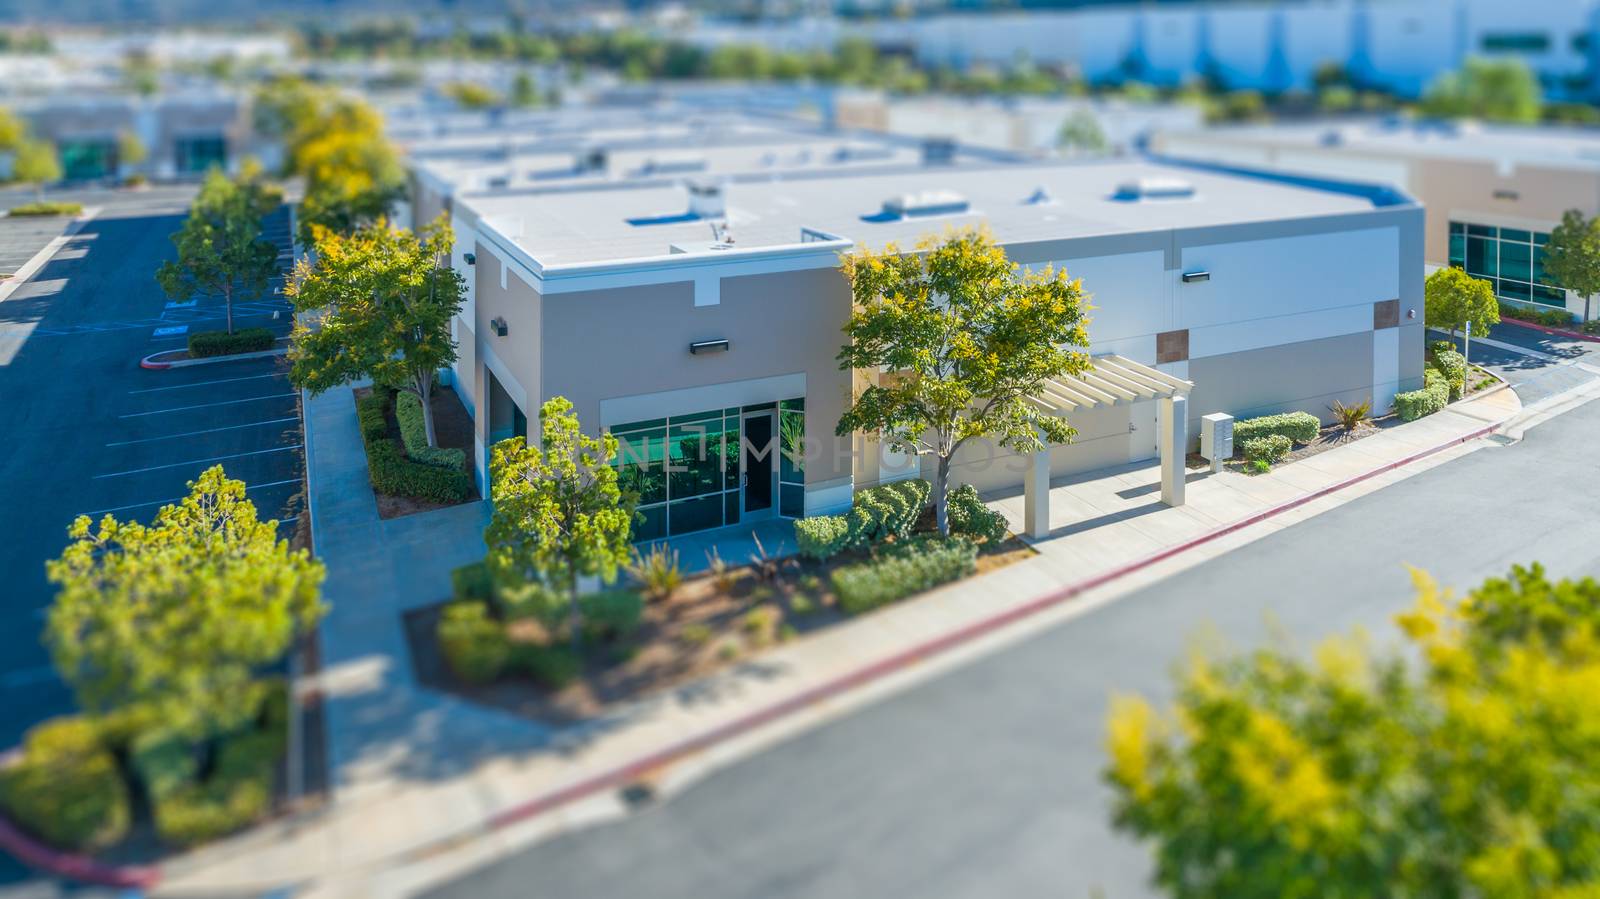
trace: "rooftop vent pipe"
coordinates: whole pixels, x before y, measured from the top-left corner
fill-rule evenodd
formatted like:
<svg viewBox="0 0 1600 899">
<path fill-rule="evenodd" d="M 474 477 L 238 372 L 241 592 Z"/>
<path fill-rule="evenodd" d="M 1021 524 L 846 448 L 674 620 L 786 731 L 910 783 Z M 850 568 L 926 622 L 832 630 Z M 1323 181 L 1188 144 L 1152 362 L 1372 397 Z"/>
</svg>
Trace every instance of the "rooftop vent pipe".
<svg viewBox="0 0 1600 899">
<path fill-rule="evenodd" d="M 949 137 L 926 137 L 922 143 L 922 164 L 927 165 L 947 165 L 955 162 L 956 150 L 956 143 L 954 139 Z"/>
</svg>

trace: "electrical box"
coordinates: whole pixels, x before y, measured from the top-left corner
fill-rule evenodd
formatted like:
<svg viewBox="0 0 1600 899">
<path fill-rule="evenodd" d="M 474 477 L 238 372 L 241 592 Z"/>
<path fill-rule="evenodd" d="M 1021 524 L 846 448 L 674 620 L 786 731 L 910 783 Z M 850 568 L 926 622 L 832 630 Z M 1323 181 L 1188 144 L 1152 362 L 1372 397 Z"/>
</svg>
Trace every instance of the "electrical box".
<svg viewBox="0 0 1600 899">
<path fill-rule="evenodd" d="M 1232 457 L 1234 453 L 1233 442 L 1233 433 L 1234 417 L 1225 413 L 1213 413 L 1200 417 L 1201 455 L 1212 463 L 1213 470 L 1219 470 L 1224 460 Z"/>
</svg>

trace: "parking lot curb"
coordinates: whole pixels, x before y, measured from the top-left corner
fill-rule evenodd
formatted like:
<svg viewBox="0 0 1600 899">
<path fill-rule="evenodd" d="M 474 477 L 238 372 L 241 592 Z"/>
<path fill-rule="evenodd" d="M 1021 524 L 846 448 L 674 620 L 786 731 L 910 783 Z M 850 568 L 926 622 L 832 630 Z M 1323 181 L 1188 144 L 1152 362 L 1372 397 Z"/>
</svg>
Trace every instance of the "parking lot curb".
<svg viewBox="0 0 1600 899">
<path fill-rule="evenodd" d="M 1523 320 L 1511 318 L 1501 318 L 1501 323 L 1527 328 L 1549 334 L 1556 335 L 1588 342 L 1595 342 L 1600 343 L 1600 336 L 1591 335 L 1565 329 L 1557 328 Z"/>
<path fill-rule="evenodd" d="M 150 370 L 163 370 L 283 355 L 288 351 L 286 346 L 263 351 L 188 359 L 161 360 L 157 358 L 164 355 L 188 352 L 184 350 L 167 350 L 152 354 L 141 359 L 139 367 Z"/>
<path fill-rule="evenodd" d="M 32 839 L 5 818 L 0 816 L 0 847 L 24 863 L 71 881 L 115 888 L 149 889 L 159 883 L 161 877 L 159 868 L 140 865 L 120 866 L 103 864 L 89 857 L 54 850 Z"/>
</svg>

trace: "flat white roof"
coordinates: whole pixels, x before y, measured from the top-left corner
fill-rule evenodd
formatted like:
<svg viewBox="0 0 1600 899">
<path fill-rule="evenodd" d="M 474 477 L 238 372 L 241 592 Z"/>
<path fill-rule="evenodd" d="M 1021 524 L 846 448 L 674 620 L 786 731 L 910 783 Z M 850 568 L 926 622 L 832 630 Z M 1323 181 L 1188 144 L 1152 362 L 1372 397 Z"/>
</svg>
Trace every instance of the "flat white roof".
<svg viewBox="0 0 1600 899">
<path fill-rule="evenodd" d="M 1516 127 L 1476 123 L 1388 118 L 1362 121 L 1328 121 L 1283 125 L 1259 125 L 1224 127 L 1206 131 L 1174 133 L 1171 137 L 1204 140 L 1208 138 L 1275 147 L 1290 147 L 1425 159 L 1454 159 L 1516 164 L 1538 164 L 1600 171 L 1600 130 L 1568 126 Z"/>
<path fill-rule="evenodd" d="M 564 190 L 511 190 L 461 196 L 457 202 L 474 211 L 481 222 L 542 266 L 616 262 L 665 256 L 681 248 L 705 247 L 713 241 L 712 220 L 726 220 L 737 249 L 777 248 L 833 237 L 876 248 L 893 241 L 908 248 L 922 236 L 954 226 L 986 224 L 1001 243 L 1041 241 L 1357 213 L 1374 209 L 1373 201 L 1364 196 L 1271 180 L 1135 161 L 909 168 L 905 170 L 733 177 L 724 180 L 725 215 L 717 219 L 691 215 L 685 183 L 666 180 Z M 1192 187 L 1192 194 L 1136 199 L 1117 196 L 1120 185 L 1141 181 L 1154 188 L 1180 181 Z M 885 209 L 888 200 L 924 207 L 930 214 L 897 215 Z"/>
</svg>

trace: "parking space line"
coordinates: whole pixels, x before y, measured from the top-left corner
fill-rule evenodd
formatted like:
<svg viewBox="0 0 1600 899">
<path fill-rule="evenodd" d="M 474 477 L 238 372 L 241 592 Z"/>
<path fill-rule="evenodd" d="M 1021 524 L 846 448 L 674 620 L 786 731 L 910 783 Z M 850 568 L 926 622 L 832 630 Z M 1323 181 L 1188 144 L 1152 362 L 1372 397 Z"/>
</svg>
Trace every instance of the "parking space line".
<svg viewBox="0 0 1600 899">
<path fill-rule="evenodd" d="M 140 394 L 152 392 L 158 392 L 229 383 L 266 378 L 287 377 L 288 372 L 284 371 L 258 375 L 246 376 L 159 387 L 130 390 L 128 394 Z"/>
<path fill-rule="evenodd" d="M 97 518 L 103 515 L 142 507 L 172 504 L 181 502 L 184 497 L 175 498 L 144 502 L 93 511 L 85 514 L 92 518 Z M 278 481 L 251 485 L 246 485 L 246 492 L 267 488 L 300 483 L 300 477 Z"/>
<path fill-rule="evenodd" d="M 252 456 L 288 451 L 301 449 L 301 443 L 290 446 L 272 448 L 213 457 L 209 458 L 154 466 L 133 470 L 97 475 L 92 479 L 105 479 L 179 467 L 197 464 L 202 464 Z"/>
<path fill-rule="evenodd" d="M 146 438 L 106 443 L 105 447 L 117 447 L 206 434 L 273 424 L 278 424 L 298 421 L 298 417 L 287 417 L 247 423 L 238 425 L 214 428 Z"/>
<path fill-rule="evenodd" d="M 202 404 L 136 413 L 120 414 L 119 418 L 140 417 L 236 404 L 248 402 L 273 399 L 288 398 L 298 396 L 295 392 L 279 394 Z"/>
</svg>

